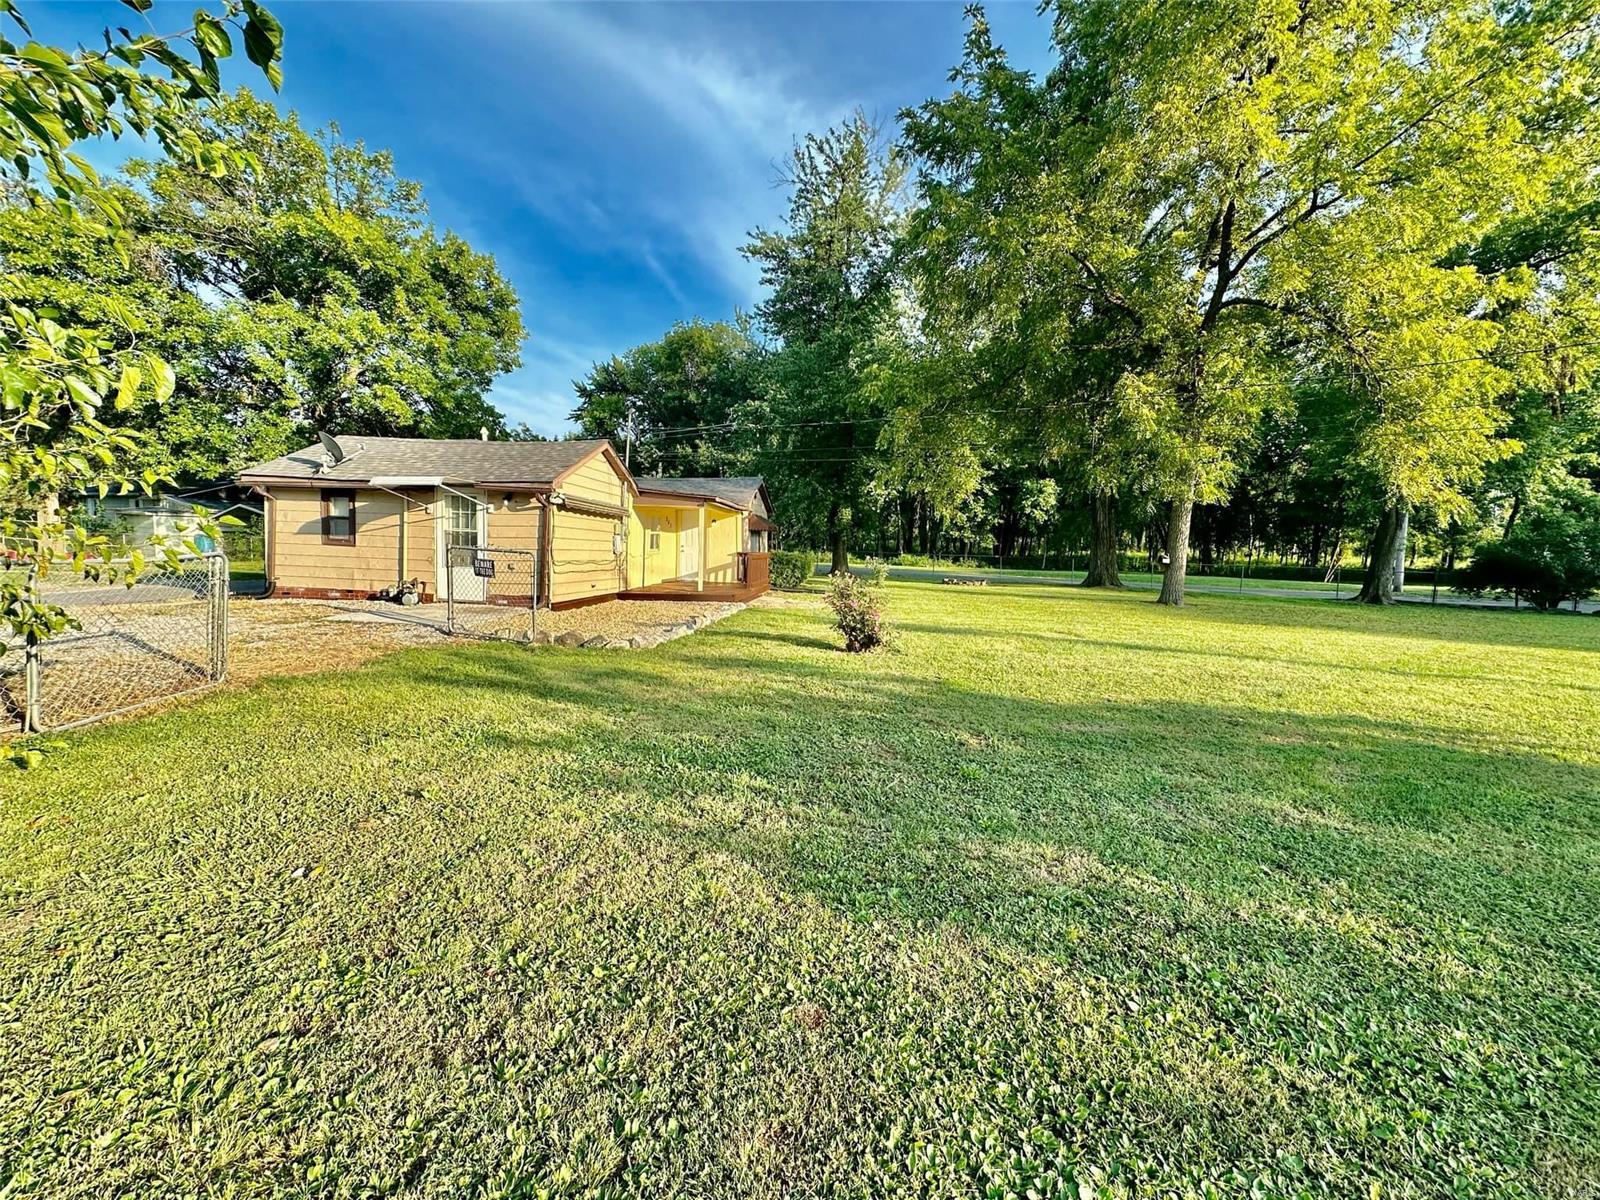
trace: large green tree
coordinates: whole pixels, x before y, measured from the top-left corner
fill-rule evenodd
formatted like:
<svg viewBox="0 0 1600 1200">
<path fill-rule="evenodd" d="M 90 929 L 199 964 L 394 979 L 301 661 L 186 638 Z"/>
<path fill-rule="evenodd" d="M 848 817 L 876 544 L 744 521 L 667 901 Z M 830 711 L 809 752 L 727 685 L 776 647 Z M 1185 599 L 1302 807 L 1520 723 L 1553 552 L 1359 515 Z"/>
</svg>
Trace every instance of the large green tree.
<svg viewBox="0 0 1600 1200">
<path fill-rule="evenodd" d="M 1495 454 L 1502 378 L 1485 359 L 1499 332 L 1483 315 L 1492 286 L 1473 268 L 1445 263 L 1450 248 L 1541 204 L 1581 136 L 1592 41 L 1583 9 L 1562 2 L 1506 9 L 1480 0 L 1281 2 L 1277 0 L 1064 0 L 1054 8 L 1057 66 L 1041 80 L 1012 69 L 976 13 L 955 96 L 926 106 L 910 123 L 913 147 L 930 164 L 924 191 L 931 201 L 998 196 L 998 207 L 951 204 L 955 215 L 922 235 L 956 241 L 947 292 L 965 287 L 970 263 L 1012 274 L 1012 292 L 1050 291 L 1061 322 L 1116 320 L 1129 339 L 1114 393 L 1120 418 L 1141 437 L 1151 485 L 1170 502 L 1163 603 L 1181 604 L 1194 503 L 1226 497 L 1264 409 L 1283 398 L 1306 363 L 1336 363 L 1355 376 L 1369 416 L 1357 445 L 1392 515 L 1417 502 L 1448 499 Z"/>
<path fill-rule="evenodd" d="M 745 465 L 747 449 L 742 443 L 741 424 L 750 420 L 752 403 L 761 400 L 765 383 L 766 354 L 753 338 L 743 318 L 732 323 L 695 321 L 677 324 L 657 341 L 643 344 L 593 366 L 587 375 L 573 384 L 578 402 L 571 415 L 586 437 L 606 437 L 628 452 L 636 474 L 707 475 L 734 473 Z"/>
<path fill-rule="evenodd" d="M 47 210 L 59 221 L 121 236 L 124 209 L 73 146 L 89 138 L 134 133 L 157 141 L 171 158 L 217 177 L 249 164 L 237 150 L 198 136 L 191 117 L 220 96 L 220 61 L 233 53 L 235 36 L 275 86 L 280 78 L 281 27 L 255 0 L 226 0 L 218 12 L 198 9 L 189 28 L 172 36 L 105 31 L 103 50 L 66 50 L 37 43 L 16 5 L 7 0 L 0 12 L 26 41 L 0 34 L 0 179 L 9 200 Z M 54 500 L 62 490 L 132 487 L 128 457 L 136 441 L 106 421 L 106 409 L 124 410 L 148 398 L 163 402 L 175 387 L 172 365 L 137 343 L 115 313 L 107 326 L 80 325 L 10 299 L 0 313 L 0 541 L 8 564 L 0 573 L 0 612 L 13 638 L 32 644 L 69 626 L 70 614 L 42 599 L 39 581 L 63 560 L 77 571 L 102 570 L 93 560 L 109 553 L 105 541 L 60 520 Z M 148 489 L 158 477 L 148 470 L 137 481 Z"/>
<path fill-rule="evenodd" d="M 794 510 L 818 515 L 836 572 L 845 569 L 852 516 L 867 501 L 883 413 L 871 376 L 893 342 L 893 324 L 898 314 L 894 253 L 902 222 L 903 163 L 897 150 L 885 146 L 876 126 L 860 114 L 823 135 L 808 135 L 793 151 L 790 167 L 790 207 L 782 229 L 755 231 L 744 252 L 759 264 L 768 294 L 756 310 L 762 326 L 780 345 L 771 365 L 773 404 L 764 421 L 756 458 Z"/>
<path fill-rule="evenodd" d="M 495 377 L 519 365 L 523 332 L 517 296 L 489 258 L 452 233 L 439 234 L 429 223 L 420 185 L 396 175 L 391 155 L 342 138 L 336 126 L 312 135 L 296 120 L 242 90 L 196 117 L 197 132 L 250 152 L 253 169 L 215 179 L 163 161 L 134 166 L 152 196 L 149 233 L 163 248 L 180 285 L 225 297 L 251 319 L 238 340 L 260 339 L 283 369 L 271 377 L 251 373 L 266 402 L 288 406 L 303 425 L 373 433 L 412 431 L 421 436 L 476 436 L 481 424 L 501 432 L 504 419 L 484 398 Z"/>
<path fill-rule="evenodd" d="M 132 164 L 128 183 L 106 188 L 124 215 L 118 235 L 25 203 L 0 210 L 0 270 L 7 293 L 80 325 L 120 324 L 129 339 L 161 355 L 177 372 L 173 397 L 134 404 L 118 423 L 143 432 L 137 465 L 188 480 L 211 478 L 304 441 L 316 430 L 472 437 L 484 426 L 503 432 L 503 417 L 485 398 L 494 377 L 516 365 L 523 333 L 516 296 L 489 259 L 452 234 L 438 235 L 428 224 L 419 186 L 396 175 L 389 155 L 343 141 L 334 128 L 315 135 L 243 90 L 184 120 L 189 134 L 230 146 L 242 157 L 238 169 L 220 176 L 170 158 Z"/>
</svg>

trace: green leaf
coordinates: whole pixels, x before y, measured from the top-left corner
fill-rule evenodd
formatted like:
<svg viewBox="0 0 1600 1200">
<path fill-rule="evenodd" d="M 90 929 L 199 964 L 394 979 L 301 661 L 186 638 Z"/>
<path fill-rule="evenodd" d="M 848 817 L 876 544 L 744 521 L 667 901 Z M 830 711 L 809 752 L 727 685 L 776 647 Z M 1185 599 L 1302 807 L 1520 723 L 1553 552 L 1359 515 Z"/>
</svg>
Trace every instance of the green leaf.
<svg viewBox="0 0 1600 1200">
<path fill-rule="evenodd" d="M 246 53 L 251 62 L 267 71 L 281 56 L 282 30 L 276 19 L 264 8 L 252 2 L 244 5 L 248 18 L 244 31 Z"/>
<path fill-rule="evenodd" d="M 202 10 L 197 10 L 194 19 L 194 30 L 195 40 L 203 55 L 209 54 L 217 59 L 229 57 L 233 51 L 232 41 L 224 25 L 214 17 Z"/>
<path fill-rule="evenodd" d="M 64 384 L 73 401 L 83 409 L 91 412 L 102 404 L 102 396 L 78 377 L 69 375 L 64 378 Z"/>
<path fill-rule="evenodd" d="M 175 374 L 171 366 L 162 359 L 153 355 L 147 358 L 147 363 L 154 377 L 154 398 L 158 403 L 164 402 L 172 396 L 176 383 Z"/>
<path fill-rule="evenodd" d="M 31 30 L 18 10 L 12 0 L 0 0 L 0 12 L 11 16 L 14 22 L 27 34 L 31 35 Z"/>
<path fill-rule="evenodd" d="M 121 373 L 113 403 L 115 410 L 124 410 L 131 406 L 144 375 L 138 367 L 130 363 L 125 365 Z"/>
</svg>

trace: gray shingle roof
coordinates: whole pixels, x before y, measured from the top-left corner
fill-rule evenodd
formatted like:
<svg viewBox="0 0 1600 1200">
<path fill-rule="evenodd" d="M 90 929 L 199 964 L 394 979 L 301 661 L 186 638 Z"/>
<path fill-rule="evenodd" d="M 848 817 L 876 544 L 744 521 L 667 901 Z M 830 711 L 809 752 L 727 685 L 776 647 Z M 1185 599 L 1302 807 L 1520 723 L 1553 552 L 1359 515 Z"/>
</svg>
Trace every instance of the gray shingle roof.
<svg viewBox="0 0 1600 1200">
<path fill-rule="evenodd" d="M 239 475 L 243 483 L 267 479 L 302 479 L 325 483 L 358 483 L 385 476 L 436 476 L 455 484 L 550 484 L 556 476 L 607 443 L 599 440 L 532 442 L 376 437 L 354 435 L 338 437 L 348 457 L 337 466 L 321 471 L 324 458 L 320 444 L 248 468 Z"/>
<path fill-rule="evenodd" d="M 637 479 L 641 492 L 651 492 L 709 497 L 731 503 L 735 507 L 746 509 L 754 507 L 756 497 L 763 484 L 762 477 L 674 478 L 649 478 Z"/>
</svg>

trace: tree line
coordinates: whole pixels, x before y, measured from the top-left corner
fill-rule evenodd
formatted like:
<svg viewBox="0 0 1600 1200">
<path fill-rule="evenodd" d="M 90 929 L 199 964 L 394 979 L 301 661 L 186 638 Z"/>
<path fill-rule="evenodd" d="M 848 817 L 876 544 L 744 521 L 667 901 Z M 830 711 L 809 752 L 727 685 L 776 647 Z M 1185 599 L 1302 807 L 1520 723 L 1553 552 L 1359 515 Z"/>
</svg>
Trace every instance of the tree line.
<svg viewBox="0 0 1600 1200">
<path fill-rule="evenodd" d="M 788 544 L 827 548 L 837 569 L 851 553 L 1086 553 L 1088 584 L 1117 585 L 1120 552 L 1135 544 L 1166 566 L 1160 602 L 1181 605 L 1193 554 L 1205 571 L 1230 554 L 1267 550 L 1329 575 L 1349 558 L 1365 563 L 1361 598 L 1382 604 L 1395 596 L 1396 564 L 1422 545 L 1478 590 L 1507 586 L 1542 602 L 1600 588 L 1600 408 L 1594 383 L 1600 343 L 1600 199 L 1596 195 L 1595 12 L 1564 0 L 1512 8 L 1466 0 L 1413 3 L 1244 3 L 1063 0 L 1049 8 L 1055 61 L 1042 76 L 1016 68 L 975 6 L 951 93 L 905 111 L 888 131 L 861 116 L 797 143 L 788 166 L 790 208 L 780 229 L 754 231 L 743 251 L 761 267 L 765 294 L 752 314 L 689 323 L 601 364 L 578 382 L 574 418 L 586 434 L 628 440 L 641 471 L 765 474 Z"/>
</svg>

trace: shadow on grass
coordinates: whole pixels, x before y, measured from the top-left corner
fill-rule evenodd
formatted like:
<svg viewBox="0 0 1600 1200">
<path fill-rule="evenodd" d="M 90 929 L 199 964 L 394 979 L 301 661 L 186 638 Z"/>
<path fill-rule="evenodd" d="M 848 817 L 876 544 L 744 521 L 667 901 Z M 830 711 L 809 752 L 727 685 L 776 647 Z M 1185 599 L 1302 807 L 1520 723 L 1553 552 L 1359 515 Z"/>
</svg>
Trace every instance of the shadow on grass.
<svg viewBox="0 0 1600 1200">
<path fill-rule="evenodd" d="M 1571 1050 L 1572 1014 L 1600 982 L 1592 930 L 1600 926 L 1600 894 L 1594 889 L 1600 772 L 1589 766 L 1459 744 L 1446 731 L 1359 716 L 1303 716 L 1195 703 L 1044 702 L 978 692 L 885 669 L 845 679 L 816 653 L 754 662 L 734 647 L 750 635 L 728 632 L 686 654 L 702 672 L 690 688 L 642 658 L 441 656 L 423 688 L 494 693 L 570 707 L 572 724 L 547 733 L 498 733 L 496 747 L 512 759 L 582 758 L 572 783 L 615 796 L 604 823 L 655 853 L 735 857 L 782 890 L 806 896 L 845 916 L 964 931 L 1012 954 L 1040 957 L 1135 996 L 1184 997 L 1226 1028 L 1249 1030 L 1265 1002 L 1308 1044 L 1284 1053 L 1313 1053 L 1323 1012 L 1392 1013 L 1392 1026 L 1469 1075 L 1483 1069 L 1452 1031 L 1463 1029 L 1536 1055 Z M 1412 1069 L 1399 1058 L 1384 1066 L 1401 1083 Z"/>
<path fill-rule="evenodd" d="M 1226 898 L 1258 892 L 1263 860 L 1289 890 L 1322 888 L 1357 877 L 1368 896 L 1406 912 L 1443 905 L 1490 920 L 1507 900 L 1525 917 L 1531 901 L 1482 884 L 1502 879 L 1512 842 L 1600 837 L 1600 770 L 1536 754 L 1485 749 L 1459 730 L 1354 715 L 1316 716 L 1196 703 L 1105 704 L 1088 701 L 1048 702 L 980 692 L 891 670 L 841 679 L 834 654 L 753 660 L 730 644 L 759 638 L 807 648 L 821 640 L 728 630 L 693 651 L 702 676 L 691 689 L 644 659 L 585 656 L 500 662 L 446 660 L 421 687 L 489 691 L 572 707 L 572 730 L 545 735 L 504 734 L 523 754 L 567 750 L 599 764 L 608 784 L 666 811 L 707 796 L 781 788 L 792 844 L 742 842 L 747 835 L 709 821 L 699 835 L 722 850 L 735 848 L 856 912 L 868 892 L 917 918 L 939 918 L 966 906 L 940 883 L 963 874 L 941 859 L 931 871 L 924 850 L 977 838 L 1079 848 L 1139 870 L 1156 870 L 1191 888 L 1204 880 Z M 824 856 L 806 849 L 806 837 L 823 829 L 856 829 L 880 845 L 866 857 L 836 845 Z M 870 885 L 878 872 L 914 887 Z M 1536 853 L 1518 869 L 1539 870 Z"/>
<path fill-rule="evenodd" d="M 236 716 L 242 754 L 273 713 L 341 711 L 327 744 L 354 761 L 369 746 L 380 776 L 393 762 L 398 794 L 443 793 L 398 812 L 433 820 L 440 849 L 425 873 L 393 848 L 423 832 L 410 822 L 372 832 L 365 869 L 394 853 L 405 899 L 472 941 L 479 916 L 454 889 L 521 849 L 531 867 L 505 876 L 537 895 L 570 896 L 581 921 L 625 944 L 630 914 L 584 902 L 620 882 L 605 870 L 560 875 L 546 825 L 521 819 L 538 805 L 558 805 L 571 839 L 643 875 L 705 860 L 737 862 L 780 891 L 855 921 L 938 931 L 984 970 L 1042 992 L 1091 986 L 1141 1022 L 1128 1037 L 1156 1038 L 1174 1013 L 1200 1014 L 1181 1029 L 1230 1087 L 1292 1088 L 1283 1105 L 1306 1122 L 1355 1095 L 1373 1111 L 1424 1114 L 1450 1149 L 1490 1139 L 1486 1159 L 1527 1152 L 1507 1113 L 1544 1121 L 1594 1043 L 1587 1003 L 1600 980 L 1596 951 L 1600 770 L 1397 716 L 1287 713 L 1228 700 L 1157 697 L 1146 703 L 1008 695 L 958 674 L 978 642 L 945 643 L 945 660 L 838 654 L 819 617 L 796 625 L 753 615 L 651 652 L 624 654 L 485 646 L 407 651 L 343 678 L 300 678 L 212 702 L 207 720 L 220 727 Z M 1253 1109 L 1218 1083 L 1152 1143 L 1175 1146 L 1196 1123 L 1240 1123 Z M 706 953 L 739 953 L 738 932 L 718 925 L 720 893 L 693 920 Z M 949 1000 L 950 1020 L 984 1028 L 989 993 Z M 151 727 L 104 730 L 100 749 L 149 741 Z M 390 781 L 365 780 L 352 806 L 382 804 Z M 247 810 L 276 833 L 271 786 Z M 911 971 L 891 955 L 915 940 L 891 935 L 884 969 Z M 946 1065 L 959 1082 L 971 1064 L 953 1059 Z M 321 761 L 315 741 L 294 753 Z M 923 623 L 939 635 L 968 628 Z"/>
</svg>

